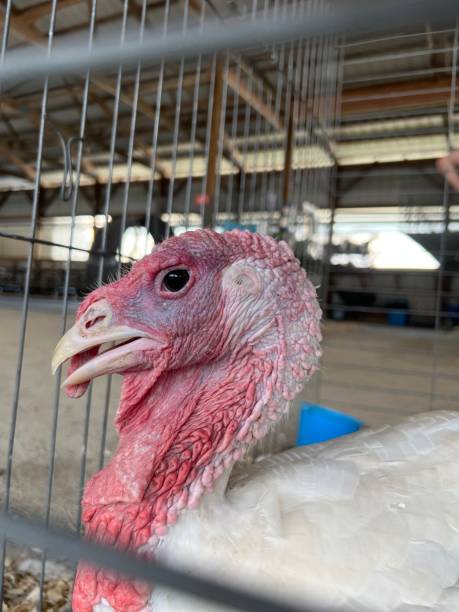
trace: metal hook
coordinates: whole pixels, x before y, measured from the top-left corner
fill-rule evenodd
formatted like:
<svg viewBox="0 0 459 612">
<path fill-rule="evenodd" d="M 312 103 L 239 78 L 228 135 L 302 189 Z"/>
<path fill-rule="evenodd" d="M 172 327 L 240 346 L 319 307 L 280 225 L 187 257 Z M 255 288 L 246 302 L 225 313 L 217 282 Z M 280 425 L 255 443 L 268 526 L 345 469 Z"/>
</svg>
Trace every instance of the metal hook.
<svg viewBox="0 0 459 612">
<path fill-rule="evenodd" d="M 46 119 L 49 124 L 54 130 L 58 137 L 62 150 L 64 163 L 62 183 L 61 184 L 60 193 L 62 200 L 66 202 L 70 200 L 74 190 L 73 171 L 71 151 L 71 148 L 74 143 L 79 142 L 84 143 L 84 139 L 80 137 L 71 137 L 66 141 L 63 134 L 55 124 L 47 117 Z"/>
</svg>

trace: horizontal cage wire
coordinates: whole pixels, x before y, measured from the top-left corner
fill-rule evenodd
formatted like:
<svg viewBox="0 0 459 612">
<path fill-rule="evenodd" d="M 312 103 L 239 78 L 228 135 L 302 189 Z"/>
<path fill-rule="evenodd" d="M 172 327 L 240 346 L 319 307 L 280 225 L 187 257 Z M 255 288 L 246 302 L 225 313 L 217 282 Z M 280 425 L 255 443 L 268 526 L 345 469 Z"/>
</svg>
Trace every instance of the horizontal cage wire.
<svg viewBox="0 0 459 612">
<path fill-rule="evenodd" d="M 295 445 L 300 407 L 306 402 L 349 412 L 369 426 L 397 423 L 405 416 L 428 410 L 454 409 L 459 390 L 455 371 L 459 357 L 456 327 L 459 319 L 458 196 L 434 162 L 459 148 L 457 96 L 458 34 L 456 1 L 391 2 L 359 6 L 334 0 L 122 0 L 53 0 L 45 2 L 7 0 L 2 8 L 0 63 L 0 307 L 4 351 L 0 379 L 3 416 L 0 422 L 0 440 L 3 451 L 0 584 L 5 611 L 69 610 L 75 562 L 81 558 L 152 582 L 248 610 L 297 610 L 286 592 L 263 598 L 153 563 L 146 563 L 88 545 L 78 537 L 83 532 L 82 499 L 85 482 L 112 459 L 118 440 L 113 424 L 120 392 L 120 377 L 94 379 L 85 397 L 74 401 L 63 394 L 61 368 L 53 380 L 49 369 L 54 345 L 70 326 L 81 301 L 93 289 L 122 278 L 153 246 L 172 236 L 205 227 L 222 233 L 237 228 L 287 241 L 317 290 L 323 312 L 323 355 L 319 371 L 294 402 L 288 415 L 238 463 L 241 471 L 263 454 L 278 452 Z M 307 601 L 301 609 L 321 610 Z M 10 514 L 31 518 L 14 521 Z"/>
</svg>

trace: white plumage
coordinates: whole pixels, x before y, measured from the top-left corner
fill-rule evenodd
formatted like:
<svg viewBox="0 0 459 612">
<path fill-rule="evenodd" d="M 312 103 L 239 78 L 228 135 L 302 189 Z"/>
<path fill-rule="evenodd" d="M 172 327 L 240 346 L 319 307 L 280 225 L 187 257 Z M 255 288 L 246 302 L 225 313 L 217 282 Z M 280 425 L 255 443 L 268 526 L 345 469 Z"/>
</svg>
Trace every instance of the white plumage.
<svg viewBox="0 0 459 612">
<path fill-rule="evenodd" d="M 336 606 L 352 610 L 412 612 L 455 612 L 459 606 L 459 412 L 430 412 L 413 417 L 397 426 L 368 430 L 328 443 L 295 449 L 261 459 L 243 473 L 224 476 L 213 493 L 206 495 L 198 509 L 185 512 L 179 522 L 171 529 L 157 551 L 158 559 L 233 582 L 304 603 L 324 603 L 330 611 Z M 153 592 L 152 601 L 154 612 L 185 612 L 215 610 L 216 606 L 158 589 Z"/>
</svg>

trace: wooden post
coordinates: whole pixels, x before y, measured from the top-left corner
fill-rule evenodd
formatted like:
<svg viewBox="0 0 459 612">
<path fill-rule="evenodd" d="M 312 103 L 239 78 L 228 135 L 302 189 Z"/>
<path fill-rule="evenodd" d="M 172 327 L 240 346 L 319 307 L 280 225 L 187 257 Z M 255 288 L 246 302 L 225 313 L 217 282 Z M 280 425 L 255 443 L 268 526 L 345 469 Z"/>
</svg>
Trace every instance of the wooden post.
<svg viewBox="0 0 459 612">
<path fill-rule="evenodd" d="M 293 153 L 294 131 L 294 115 L 295 113 L 293 96 L 291 91 L 290 96 L 289 112 L 287 126 L 287 135 L 285 149 L 283 179 L 282 204 L 283 207 L 288 206 L 290 197 L 291 177 L 292 171 Z"/>
<path fill-rule="evenodd" d="M 204 208 L 204 214 L 203 225 L 210 228 L 214 226 L 216 221 L 215 217 L 214 202 L 217 174 L 220 170 L 217 166 L 218 160 L 219 138 L 223 94 L 224 64 L 222 60 L 218 58 L 216 64 L 215 80 L 214 84 L 213 93 L 212 111 L 208 158 L 206 178 L 206 202 Z"/>
</svg>

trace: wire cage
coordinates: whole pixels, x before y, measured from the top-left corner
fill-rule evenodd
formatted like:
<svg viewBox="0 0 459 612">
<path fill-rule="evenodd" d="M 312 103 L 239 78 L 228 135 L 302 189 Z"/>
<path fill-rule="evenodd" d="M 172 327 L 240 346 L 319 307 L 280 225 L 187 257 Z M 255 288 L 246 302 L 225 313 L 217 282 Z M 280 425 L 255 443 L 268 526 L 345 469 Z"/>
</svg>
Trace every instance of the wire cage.
<svg viewBox="0 0 459 612">
<path fill-rule="evenodd" d="M 340 126 L 336 130 L 336 151 L 339 169 L 333 212 L 325 304 L 329 336 L 326 335 L 322 377 L 318 384 L 318 401 L 343 406 L 370 425 L 396 423 L 401 416 L 429 410 L 455 409 L 458 391 L 454 369 L 457 358 L 456 317 L 457 302 L 457 239 L 455 217 L 458 195 L 439 172 L 435 162 L 457 147 L 457 29 L 436 30 L 427 27 L 402 35 L 350 41 L 346 44 Z M 357 342 L 360 350 L 351 351 Z"/>
<path fill-rule="evenodd" d="M 7 1 L 2 9 L 3 33 L 0 57 L 0 161 L 0 301 L 4 347 L 0 383 L 3 410 L 0 438 L 4 450 L 2 500 L 4 513 L 19 512 L 50 526 L 63 525 L 79 534 L 81 525 L 80 501 L 85 480 L 104 465 L 116 446 L 112 423 L 119 390 L 118 378 L 95 381 L 85 399 L 70 401 L 61 394 L 61 371 L 54 380 L 48 370 L 52 347 L 69 325 L 80 300 L 92 288 L 119 277 L 159 241 L 202 226 L 225 231 L 236 227 L 266 233 L 288 242 L 318 289 L 324 314 L 324 356 L 321 370 L 300 399 L 346 410 L 372 425 L 399 419 L 402 414 L 454 406 L 457 382 L 452 367 L 459 356 L 454 329 L 457 317 L 455 225 L 457 199 L 432 162 L 458 145 L 455 135 L 456 111 L 457 32 L 451 24 L 457 10 L 453 2 L 445 2 L 440 17 L 434 2 L 417 2 L 415 14 L 410 6 L 356 7 L 319 0 L 297 1 L 124 0 L 118 4 L 105 0 L 54 0 L 44 3 Z M 428 267 L 377 266 L 373 249 L 391 233 L 404 236 L 423 246 Z M 52 603 L 47 586 L 53 571 L 44 553 L 38 555 L 38 590 L 33 610 L 65 609 L 68 592 L 59 605 Z M 297 401 L 288 420 L 265 440 L 261 450 L 273 452 L 293 444 L 297 425 Z M 24 546 L 23 530 L 38 548 L 47 548 L 23 523 L 20 530 L 3 518 L 3 533 Z M 390 29 L 395 11 L 406 28 L 404 34 L 369 36 L 377 27 Z M 4 547 L 1 581 L 17 551 L 10 541 Z M 83 549 L 72 552 L 53 540 L 54 551 L 74 562 Z M 282 609 L 247 600 L 234 600 L 247 609 Z M 200 592 L 211 597 L 208 583 Z"/>
</svg>

